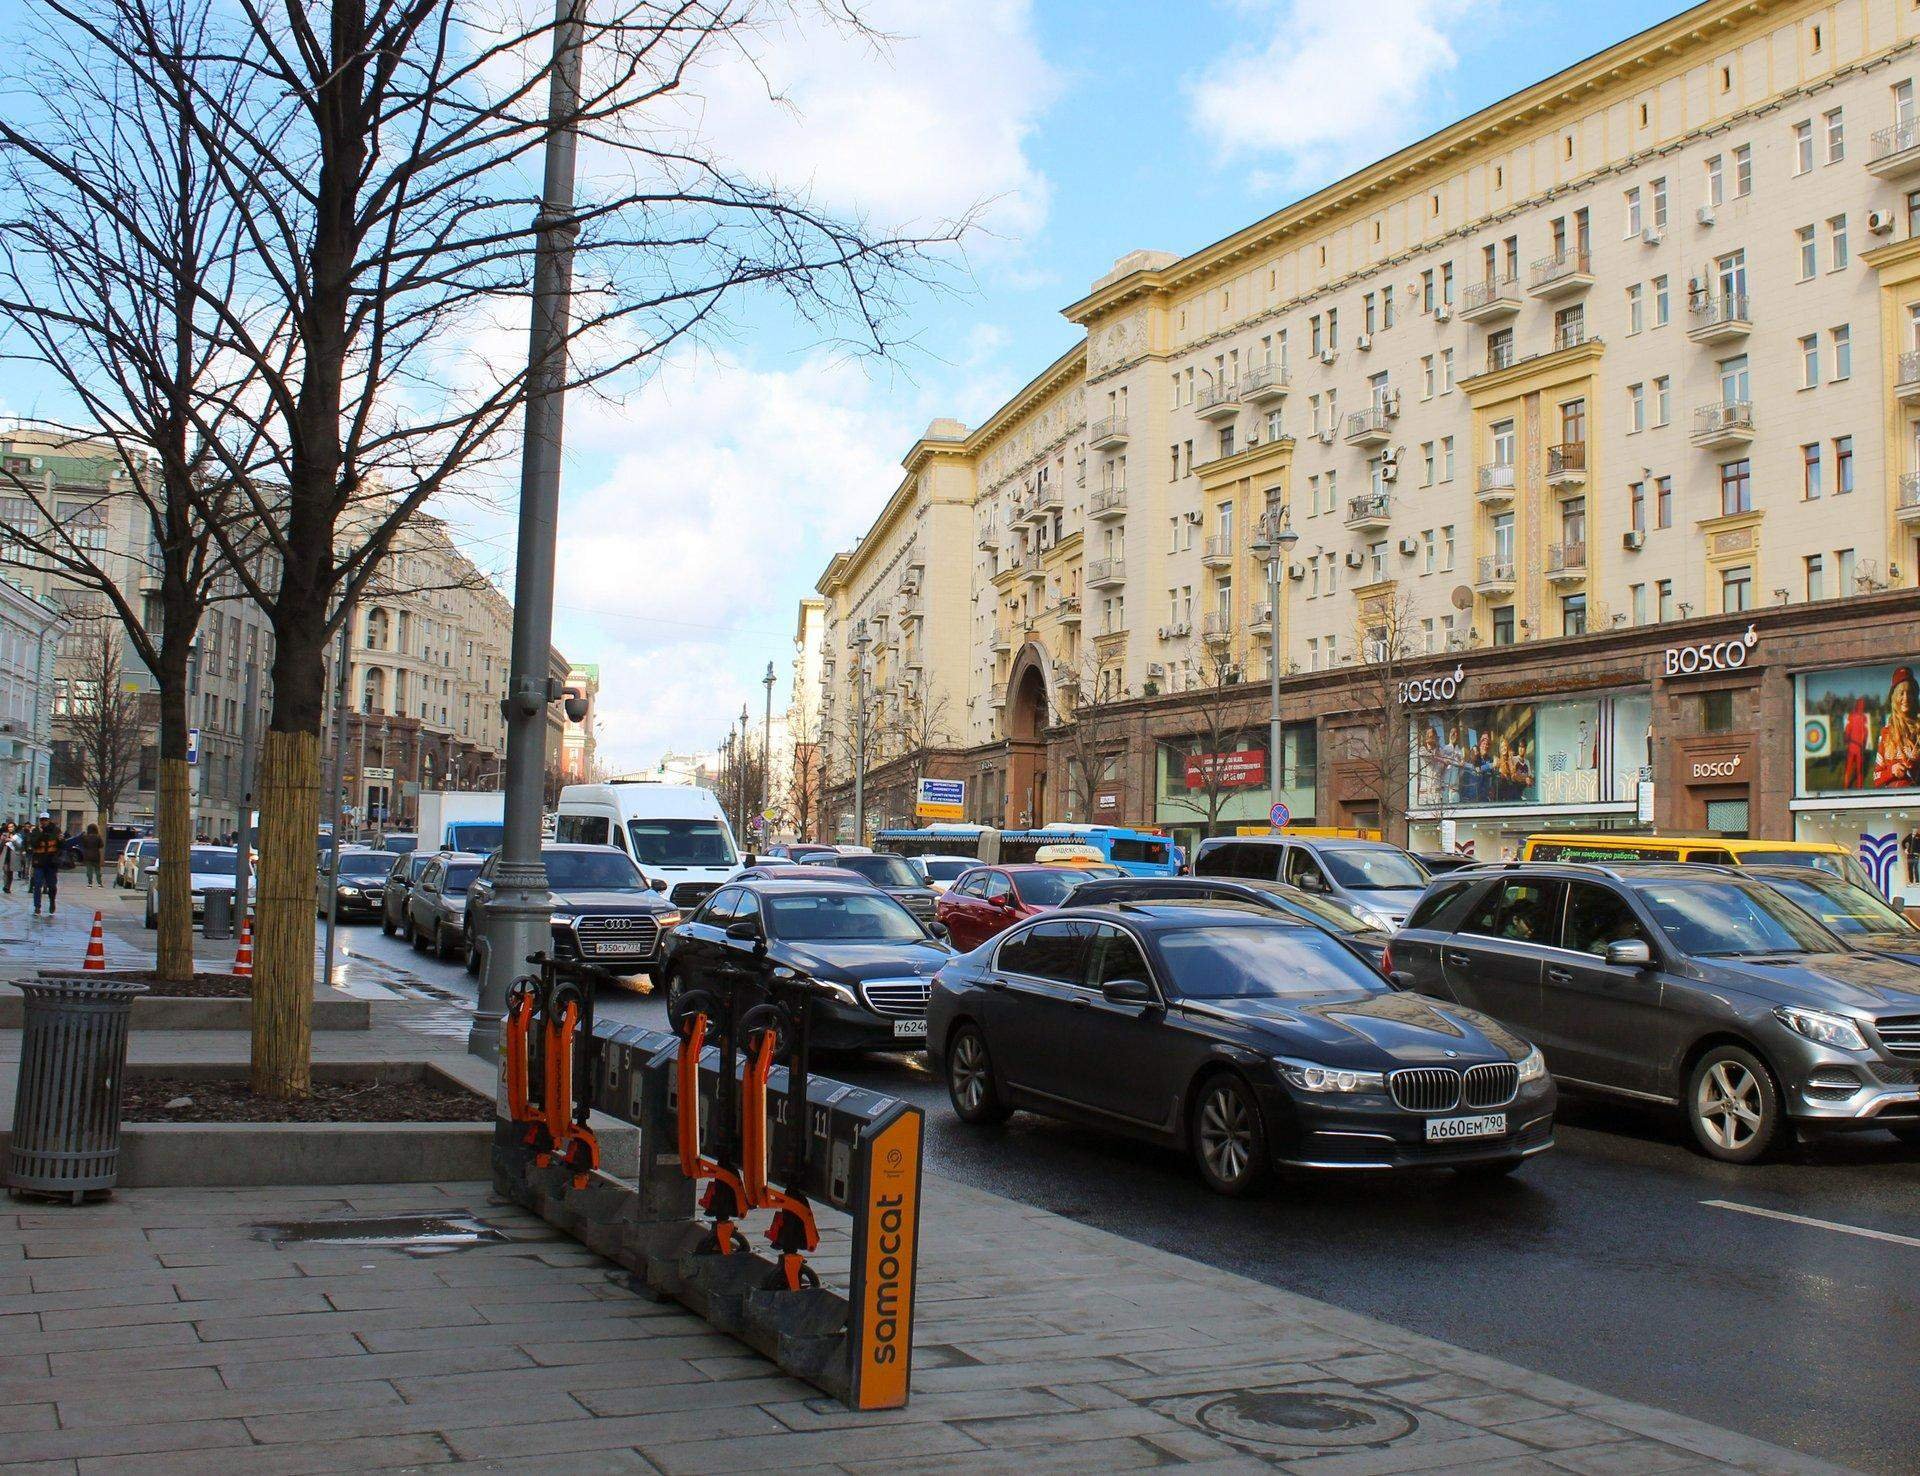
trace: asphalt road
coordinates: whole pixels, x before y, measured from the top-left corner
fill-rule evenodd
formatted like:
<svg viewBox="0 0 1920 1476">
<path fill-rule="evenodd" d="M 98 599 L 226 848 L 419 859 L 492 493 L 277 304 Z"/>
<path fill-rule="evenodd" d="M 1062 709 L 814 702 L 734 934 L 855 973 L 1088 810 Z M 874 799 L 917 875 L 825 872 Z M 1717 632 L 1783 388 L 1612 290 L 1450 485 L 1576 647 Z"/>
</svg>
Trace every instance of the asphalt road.
<svg viewBox="0 0 1920 1476">
<path fill-rule="evenodd" d="M 1447 1175 L 1289 1178 L 1258 1203 L 1226 1202 L 1204 1191 L 1182 1156 L 1021 1114 L 1001 1129 L 967 1129 L 915 1056 L 829 1060 L 820 1070 L 916 1101 L 927 1111 L 929 1165 L 953 1177 L 1128 1237 L 1608 1393 L 1691 1415 L 1868 1471 L 1920 1472 L 1920 1153 L 1876 1132 L 1744 1170 L 1711 1163 L 1686 1148 L 1676 1119 L 1565 1099 L 1556 1147 L 1504 1183 L 1467 1185 Z M 474 989 L 457 965 L 436 964 L 368 926 L 342 930 L 350 948 L 402 963 L 438 987 L 470 1001 Z M 601 996 L 601 1015 L 664 1027 L 664 1008 L 641 995 Z"/>
</svg>

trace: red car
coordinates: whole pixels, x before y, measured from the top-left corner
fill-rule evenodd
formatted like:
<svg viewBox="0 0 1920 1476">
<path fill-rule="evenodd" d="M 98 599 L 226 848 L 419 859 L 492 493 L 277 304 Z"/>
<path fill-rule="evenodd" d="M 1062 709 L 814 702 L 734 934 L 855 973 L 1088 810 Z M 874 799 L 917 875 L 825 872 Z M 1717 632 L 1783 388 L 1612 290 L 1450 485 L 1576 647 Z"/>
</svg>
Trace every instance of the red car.
<svg viewBox="0 0 1920 1476">
<path fill-rule="evenodd" d="M 935 918 L 949 929 L 951 945 L 958 951 L 970 951 L 1020 921 L 1059 905 L 1076 885 L 1091 879 L 1122 876 L 1122 870 L 1109 866 L 1068 867 L 1040 864 L 981 866 L 963 873 L 936 901 Z"/>
</svg>

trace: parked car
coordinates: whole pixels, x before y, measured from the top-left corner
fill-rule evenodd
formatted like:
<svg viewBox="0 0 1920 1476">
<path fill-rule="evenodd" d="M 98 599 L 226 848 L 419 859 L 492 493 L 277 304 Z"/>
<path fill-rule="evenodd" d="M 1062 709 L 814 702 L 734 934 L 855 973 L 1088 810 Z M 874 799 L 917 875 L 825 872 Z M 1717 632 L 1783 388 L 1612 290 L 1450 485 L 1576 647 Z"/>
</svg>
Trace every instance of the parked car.
<svg viewBox="0 0 1920 1476">
<path fill-rule="evenodd" d="M 1851 946 L 1920 963 L 1920 929 L 1884 900 L 1880 893 L 1815 866 L 1767 864 L 1744 866 L 1739 874 L 1758 877 L 1814 915 L 1821 923 Z"/>
<path fill-rule="evenodd" d="M 1560 1085 L 1678 1107 L 1703 1153 L 1736 1164 L 1759 1159 L 1793 1127 L 1807 1133 L 1882 1126 L 1920 1143 L 1920 968 L 1850 948 L 1804 909 L 1762 879 L 1693 864 L 1510 863 L 1439 880 L 1390 946 L 1390 965 L 1423 994 L 1479 1008 L 1538 1044 Z"/>
<path fill-rule="evenodd" d="M 193 916 L 196 921 L 204 916 L 205 897 L 210 892 L 234 892 L 237 848 L 200 845 L 189 847 L 190 882 Z M 145 926 L 150 929 L 158 929 L 159 907 L 159 877 L 156 851 L 154 861 L 144 866 L 145 890 Z"/>
<path fill-rule="evenodd" d="M 797 862 L 816 856 L 831 857 L 838 854 L 840 848 L 834 844 L 798 841 L 774 843 L 762 853 L 763 857 Z"/>
<path fill-rule="evenodd" d="M 962 1121 L 991 1124 L 1020 1107 L 1189 1150 L 1206 1185 L 1227 1196 L 1253 1193 L 1276 1168 L 1446 1168 L 1501 1175 L 1551 1145 L 1555 1095 L 1539 1053 L 1503 1025 L 1476 1011 L 1403 993 L 1326 932 L 1286 916 L 1234 906 L 1141 904 L 1061 912 L 1020 924 L 994 943 L 950 962 L 937 977 L 928 1011 L 929 1054 Z"/>
<path fill-rule="evenodd" d="M 873 885 L 864 875 L 833 864 L 823 863 L 773 862 L 761 861 L 737 870 L 730 880 L 736 881 L 755 880 L 783 880 L 822 883 L 829 882 Z"/>
<path fill-rule="evenodd" d="M 909 858 L 924 875 L 927 885 L 937 893 L 943 893 L 967 871 L 981 864 L 976 857 L 955 855 L 925 855 Z"/>
<path fill-rule="evenodd" d="M 377 849 L 393 854 L 407 854 L 418 848 L 418 833 L 396 831 L 387 833 L 380 839 Z"/>
<path fill-rule="evenodd" d="M 328 913 L 329 885 L 333 880 L 334 915 L 337 921 L 374 920 L 382 915 L 385 883 L 394 859 L 390 853 L 344 846 L 339 853 L 337 880 L 332 879 L 331 858 L 324 858 L 316 883 L 316 913 L 323 917 Z"/>
<path fill-rule="evenodd" d="M 1281 882 L 1249 882 L 1219 878 L 1170 877 L 1162 878 L 1129 877 L 1088 881 L 1074 888 L 1062 905 L 1066 907 L 1098 906 L 1157 901 L 1240 905 L 1282 914 L 1315 927 L 1344 942 L 1372 966 L 1382 970 L 1390 934 L 1361 920 L 1348 908 Z"/>
<path fill-rule="evenodd" d="M 119 886 L 130 890 L 142 887 L 147 868 L 157 864 L 159 859 L 159 840 L 155 837 L 140 837 L 130 842 L 120 856 L 116 868 L 116 881 Z"/>
<path fill-rule="evenodd" d="M 654 971 L 662 957 L 664 940 L 682 919 L 682 911 L 667 899 L 665 881 L 649 881 L 626 853 L 609 845 L 557 843 L 541 847 L 553 913 L 549 926 L 553 956 L 596 963 L 629 974 Z M 466 964 L 469 974 L 478 974 L 483 961 L 482 941 L 487 910 L 493 896 L 499 853 L 488 856 L 467 893 L 464 922 Z"/>
<path fill-rule="evenodd" d="M 899 901 L 924 925 L 936 921 L 936 894 L 926 883 L 922 875 L 907 858 L 895 854 L 868 852 L 803 860 L 803 866 L 830 866 L 837 870 L 853 872 Z"/>
<path fill-rule="evenodd" d="M 727 884 L 707 899 L 669 938 L 663 969 L 670 1011 L 692 989 L 724 990 L 768 967 L 787 967 L 815 981 L 823 991 L 812 1016 L 812 1044 L 826 1050 L 918 1048 L 926 1033 L 926 1003 L 934 973 L 952 956 L 950 948 L 893 896 L 869 884 L 822 885 L 814 882 L 766 880 Z"/>
<path fill-rule="evenodd" d="M 1455 852 L 1412 853 L 1431 877 L 1441 875 L 1478 864 L 1475 857 Z"/>
<path fill-rule="evenodd" d="M 466 912 L 469 889 L 478 876 L 486 857 L 472 852 L 433 852 L 418 881 L 409 889 L 407 935 L 413 947 L 442 959 L 466 953 Z"/>
<path fill-rule="evenodd" d="M 1075 887 L 1091 880 L 1120 878 L 1126 874 L 1116 867 L 1070 868 L 1030 863 L 999 866 L 978 866 L 964 874 L 936 899 L 935 918 L 947 927 L 957 950 L 973 949 L 1017 923 L 1061 904 Z"/>
<path fill-rule="evenodd" d="M 1403 924 L 1430 879 L 1424 866 L 1409 853 L 1388 843 L 1350 838 L 1281 835 L 1218 837 L 1201 840 L 1194 857 L 1193 873 L 1200 876 L 1222 876 L 1253 880 L 1279 880 L 1347 905 L 1372 925 L 1391 931 Z"/>
<path fill-rule="evenodd" d="M 382 890 L 382 932 L 389 936 L 406 936 L 410 924 L 409 899 L 412 888 L 417 883 L 427 864 L 433 858 L 432 853 L 414 851 L 389 857 L 391 866 Z"/>
</svg>

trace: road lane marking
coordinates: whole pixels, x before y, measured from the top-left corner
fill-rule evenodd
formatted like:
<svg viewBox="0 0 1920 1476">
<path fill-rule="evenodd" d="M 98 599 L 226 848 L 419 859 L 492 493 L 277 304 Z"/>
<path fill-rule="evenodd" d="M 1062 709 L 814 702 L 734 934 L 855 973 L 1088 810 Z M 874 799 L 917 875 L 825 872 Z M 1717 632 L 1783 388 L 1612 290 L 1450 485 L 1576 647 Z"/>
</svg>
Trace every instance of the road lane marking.
<svg viewBox="0 0 1920 1476">
<path fill-rule="evenodd" d="M 1721 1200 L 1701 1201 L 1706 1206 L 1837 1232 L 1879 1241 L 1920 1248 L 1920 1238 L 1839 1223 L 1770 1209 Z"/>
</svg>

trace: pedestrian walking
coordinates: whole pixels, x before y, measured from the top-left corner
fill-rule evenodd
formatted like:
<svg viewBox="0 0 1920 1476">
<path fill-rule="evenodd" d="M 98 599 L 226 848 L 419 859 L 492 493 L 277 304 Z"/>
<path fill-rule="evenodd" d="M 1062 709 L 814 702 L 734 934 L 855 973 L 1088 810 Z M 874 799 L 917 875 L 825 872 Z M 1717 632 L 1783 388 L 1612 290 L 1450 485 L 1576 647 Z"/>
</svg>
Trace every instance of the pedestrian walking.
<svg viewBox="0 0 1920 1476">
<path fill-rule="evenodd" d="M 24 842 L 18 825 L 9 820 L 0 830 L 0 875 L 4 880 L 3 891 L 10 894 L 16 875 L 25 876 L 25 859 Z"/>
<path fill-rule="evenodd" d="M 79 847 L 88 887 L 102 886 L 102 866 L 104 857 L 105 841 L 97 824 L 90 823 L 80 838 Z"/>
<path fill-rule="evenodd" d="M 63 838 L 50 813 L 43 813 L 27 844 L 27 857 L 30 868 L 30 881 L 34 915 L 41 915 L 43 899 L 48 917 L 56 912 L 59 869 Z"/>
</svg>

